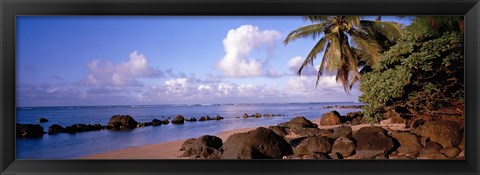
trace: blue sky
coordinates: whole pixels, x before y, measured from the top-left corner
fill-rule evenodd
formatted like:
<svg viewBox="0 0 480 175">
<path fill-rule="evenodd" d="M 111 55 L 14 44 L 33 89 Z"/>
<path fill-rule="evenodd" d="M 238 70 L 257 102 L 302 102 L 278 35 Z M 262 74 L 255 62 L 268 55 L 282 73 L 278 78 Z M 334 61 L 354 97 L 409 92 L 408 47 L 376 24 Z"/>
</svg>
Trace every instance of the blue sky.
<svg viewBox="0 0 480 175">
<path fill-rule="evenodd" d="M 263 16 L 235 17 L 221 16 L 186 17 L 174 16 L 138 16 L 124 17 L 102 16 L 22 16 L 17 18 L 17 106 L 103 105 L 179 104 L 190 103 L 239 103 L 356 101 L 360 93 L 357 88 L 347 95 L 333 77 L 326 76 L 321 79 L 319 86 L 315 87 L 315 68 L 306 71 L 305 76 L 299 77 L 294 72 L 316 42 L 312 39 L 295 41 L 286 46 L 281 42 L 290 31 L 310 23 L 299 16 L 279 16 L 273 17 Z M 383 17 L 384 21 L 395 21 L 408 25 L 411 19 L 399 19 L 392 17 Z"/>
</svg>

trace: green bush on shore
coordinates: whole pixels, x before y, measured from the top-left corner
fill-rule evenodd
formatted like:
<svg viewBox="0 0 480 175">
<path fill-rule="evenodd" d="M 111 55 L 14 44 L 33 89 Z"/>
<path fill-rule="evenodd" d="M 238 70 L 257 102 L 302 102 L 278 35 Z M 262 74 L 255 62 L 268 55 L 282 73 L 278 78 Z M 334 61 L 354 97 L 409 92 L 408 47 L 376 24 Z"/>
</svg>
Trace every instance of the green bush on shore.
<svg viewBox="0 0 480 175">
<path fill-rule="evenodd" d="M 392 46 L 388 51 L 383 54 L 383 58 L 379 65 L 374 67 L 372 71 L 363 75 L 360 84 L 360 90 L 364 93 L 359 97 L 359 101 L 366 103 L 364 110 L 365 120 L 372 123 L 381 120 L 384 112 L 399 107 L 406 109 L 411 112 L 413 116 L 433 116 L 439 108 L 455 105 L 463 105 L 464 91 L 464 59 L 463 55 L 464 45 L 464 39 L 463 32 L 457 29 L 449 28 L 440 30 L 436 30 L 431 27 L 425 18 L 416 18 L 411 25 L 406 27 L 404 37 L 399 40 L 396 45 Z"/>
</svg>

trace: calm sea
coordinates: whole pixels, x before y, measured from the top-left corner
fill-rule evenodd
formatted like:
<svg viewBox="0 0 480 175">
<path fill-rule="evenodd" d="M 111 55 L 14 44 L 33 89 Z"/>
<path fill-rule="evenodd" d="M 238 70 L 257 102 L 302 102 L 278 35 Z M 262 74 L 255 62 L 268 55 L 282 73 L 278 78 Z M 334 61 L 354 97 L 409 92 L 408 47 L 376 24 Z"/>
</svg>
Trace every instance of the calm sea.
<svg viewBox="0 0 480 175">
<path fill-rule="evenodd" d="M 110 117 L 117 114 L 130 114 L 137 122 L 148 122 L 154 119 L 172 118 L 179 113 L 188 118 L 208 115 L 212 117 L 218 114 L 226 119 L 218 121 L 188 122 L 182 125 L 175 125 L 171 124 L 154 127 L 146 127 L 125 131 L 112 131 L 106 130 L 85 132 L 73 134 L 62 133 L 54 135 L 45 135 L 41 138 L 16 138 L 16 159 L 68 159 L 124 148 L 197 137 L 204 135 L 215 135 L 222 131 L 253 127 L 275 125 L 289 120 L 297 116 L 303 116 L 311 120 L 320 118 L 321 114 L 328 112 L 334 109 L 325 109 L 321 107 L 332 105 L 359 105 L 359 103 L 299 103 L 277 104 L 227 104 L 175 105 L 133 106 L 109 106 L 67 107 L 21 107 L 17 108 L 16 122 L 23 124 L 41 124 L 46 132 L 49 126 L 56 124 L 64 126 L 81 123 L 88 124 L 98 124 L 106 125 Z M 257 112 L 261 114 L 283 114 L 287 116 L 261 118 L 240 118 L 245 113 L 251 115 Z M 335 109 L 341 114 L 361 110 L 359 109 Z M 44 123 L 36 122 L 41 117 L 47 118 L 50 122 Z"/>
</svg>

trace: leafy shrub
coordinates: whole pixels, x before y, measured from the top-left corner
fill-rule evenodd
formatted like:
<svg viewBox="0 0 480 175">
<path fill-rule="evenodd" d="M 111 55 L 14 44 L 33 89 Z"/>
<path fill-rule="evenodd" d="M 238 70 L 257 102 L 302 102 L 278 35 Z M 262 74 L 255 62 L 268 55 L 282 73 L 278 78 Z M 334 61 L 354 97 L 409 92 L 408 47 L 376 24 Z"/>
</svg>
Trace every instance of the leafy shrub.
<svg viewBox="0 0 480 175">
<path fill-rule="evenodd" d="M 431 28 L 421 18 L 415 20 L 411 25 L 407 27 L 403 38 L 383 54 L 383 60 L 371 72 L 364 74 L 360 83 L 360 90 L 364 93 L 359 97 L 359 101 L 366 103 L 364 110 L 366 120 L 372 123 L 381 120 L 384 112 L 399 107 L 406 109 L 414 116 L 430 117 L 435 115 L 436 110 L 443 107 L 461 104 L 463 106 L 464 90 L 464 81 L 463 32 L 452 30 L 442 30 L 442 32 L 435 31 Z"/>
</svg>

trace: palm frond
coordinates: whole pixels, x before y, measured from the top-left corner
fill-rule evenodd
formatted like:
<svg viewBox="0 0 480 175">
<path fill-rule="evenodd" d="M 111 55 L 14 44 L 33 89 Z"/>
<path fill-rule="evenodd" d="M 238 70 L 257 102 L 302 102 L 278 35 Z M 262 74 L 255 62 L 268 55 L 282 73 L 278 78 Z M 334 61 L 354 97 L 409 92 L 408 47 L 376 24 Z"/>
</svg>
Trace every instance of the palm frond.
<svg viewBox="0 0 480 175">
<path fill-rule="evenodd" d="M 321 75 L 322 77 L 323 72 L 325 69 L 325 65 L 328 59 L 329 59 L 327 55 L 329 54 L 326 54 L 330 52 L 330 47 L 331 43 L 329 42 L 328 42 L 325 48 L 325 51 L 320 64 L 318 71 L 316 83 L 316 87 L 318 87 L 318 85 Z"/>
<path fill-rule="evenodd" d="M 305 19 L 310 21 L 313 22 L 323 22 L 328 21 L 330 20 L 331 16 L 305 16 Z"/>
<path fill-rule="evenodd" d="M 298 71 L 297 73 L 300 77 L 301 73 L 301 71 L 308 65 L 310 64 L 313 65 L 313 61 L 320 52 L 324 51 L 325 46 L 327 41 L 325 37 L 322 37 L 312 49 L 308 55 L 305 59 Z"/>
<path fill-rule="evenodd" d="M 293 41 L 302 38 L 310 38 L 315 39 L 323 34 L 323 32 L 325 27 L 325 23 L 319 23 L 317 24 L 313 24 L 301 27 L 289 33 L 287 37 L 285 38 L 284 43 L 286 45 L 291 41 Z"/>
<path fill-rule="evenodd" d="M 356 31 L 353 31 L 349 33 L 353 42 L 354 46 L 361 49 L 363 53 L 361 59 L 362 59 L 368 63 L 368 64 L 373 66 L 380 62 L 381 58 L 381 53 L 382 49 L 380 45 L 376 42 L 378 41 L 372 39 L 360 32 Z"/>
</svg>

